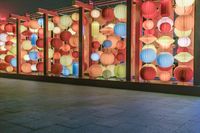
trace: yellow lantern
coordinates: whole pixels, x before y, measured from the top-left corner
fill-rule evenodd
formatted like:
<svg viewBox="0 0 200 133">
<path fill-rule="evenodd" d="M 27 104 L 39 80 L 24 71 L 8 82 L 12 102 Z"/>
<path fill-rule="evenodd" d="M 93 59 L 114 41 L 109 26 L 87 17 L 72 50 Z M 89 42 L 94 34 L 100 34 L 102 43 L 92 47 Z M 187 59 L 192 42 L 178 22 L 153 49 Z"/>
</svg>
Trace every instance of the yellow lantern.
<svg viewBox="0 0 200 133">
<path fill-rule="evenodd" d="M 73 22 L 70 16 L 69 15 L 65 15 L 60 17 L 60 22 L 61 26 L 64 26 L 62 27 L 66 29 L 71 26 Z"/>
<path fill-rule="evenodd" d="M 31 41 L 30 40 L 26 40 L 22 42 L 22 48 L 25 50 L 31 50 L 32 46 Z"/>
<path fill-rule="evenodd" d="M 147 49 L 153 49 L 157 54 L 157 50 L 154 44 L 147 44 L 143 46 L 142 50 Z"/>
<path fill-rule="evenodd" d="M 14 68 L 11 66 L 7 66 L 6 69 L 7 72 L 9 73 L 13 72 Z"/>
<path fill-rule="evenodd" d="M 12 46 L 11 50 L 9 52 L 14 55 L 16 55 L 17 50 L 16 46 Z"/>
<path fill-rule="evenodd" d="M 94 8 L 91 12 L 92 19 L 93 18 L 99 18 L 101 14 L 99 10 L 95 9 Z"/>
<path fill-rule="evenodd" d="M 60 61 L 60 63 L 64 66 L 70 66 L 72 64 L 73 60 L 71 56 L 69 55 L 63 55 L 65 56 L 61 56 Z"/>
<path fill-rule="evenodd" d="M 4 54 L 0 54 L 0 58 L 1 60 L 5 60 L 5 57 L 8 55 Z"/>
<path fill-rule="evenodd" d="M 114 14 L 117 19 L 122 20 L 124 20 L 122 21 L 126 20 L 127 14 L 127 6 L 123 4 L 121 4 L 117 5 L 114 9 Z"/>
<path fill-rule="evenodd" d="M 54 52 L 54 50 L 50 48 L 48 50 L 48 58 L 53 58 Z"/>
<path fill-rule="evenodd" d="M 72 20 L 77 21 L 79 21 L 79 14 L 77 13 L 73 13 L 71 17 L 72 17 Z"/>
<path fill-rule="evenodd" d="M 176 4 L 181 7 L 187 7 L 192 5 L 195 1 L 196 0 L 175 0 Z"/>
<path fill-rule="evenodd" d="M 156 41 L 161 47 L 161 48 L 166 49 L 168 49 L 171 45 L 171 44 L 175 42 L 176 41 L 169 36 L 163 36 L 161 37 Z"/>
<path fill-rule="evenodd" d="M 174 34 L 175 32 L 176 36 L 181 37 L 187 37 L 191 35 L 192 31 L 193 30 L 182 31 L 175 28 L 174 29 Z"/>
<path fill-rule="evenodd" d="M 99 33 L 96 37 L 97 41 L 101 44 L 103 44 L 103 42 L 108 38 L 106 36 L 101 33 Z"/>
<path fill-rule="evenodd" d="M 185 63 L 190 61 L 193 60 L 193 57 L 190 53 L 186 52 L 181 52 L 174 57 L 174 58 L 180 62 Z"/>
<path fill-rule="evenodd" d="M 20 25 L 20 29 L 21 33 L 27 30 L 27 29 L 24 25 Z"/>
<path fill-rule="evenodd" d="M 54 23 L 50 21 L 48 21 L 48 30 L 50 31 L 54 30 Z"/>
<path fill-rule="evenodd" d="M 91 26 L 92 28 L 92 33 L 91 33 L 93 37 L 95 37 L 99 34 L 100 26 L 100 25 L 97 21 L 93 21 L 91 25 L 93 26 Z"/>
<path fill-rule="evenodd" d="M 115 71 L 114 73 L 115 67 L 115 65 L 109 65 L 105 68 L 111 72 L 111 77 L 114 77 L 115 75 Z"/>
</svg>

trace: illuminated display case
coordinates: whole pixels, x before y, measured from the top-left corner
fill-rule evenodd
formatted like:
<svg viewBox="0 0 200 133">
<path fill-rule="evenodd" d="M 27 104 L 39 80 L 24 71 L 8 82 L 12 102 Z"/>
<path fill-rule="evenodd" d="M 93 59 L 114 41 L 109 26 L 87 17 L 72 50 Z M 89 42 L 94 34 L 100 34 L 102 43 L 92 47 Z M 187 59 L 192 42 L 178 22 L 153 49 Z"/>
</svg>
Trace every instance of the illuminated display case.
<svg viewBox="0 0 200 133">
<path fill-rule="evenodd" d="M 15 20 L 12 22 L 5 22 L 1 24 L 0 31 L 0 76 L 5 77 L 28 79 L 51 82 L 56 82 L 98 86 L 122 88 L 150 91 L 196 95 L 200 95 L 200 90 L 197 85 L 200 85 L 200 60 L 197 59 L 200 57 L 199 32 L 196 25 L 199 21 L 199 13 L 197 8 L 200 2 L 192 0 L 129 0 L 112 0 L 108 1 L 102 0 L 85 3 L 77 0 L 73 0 L 70 7 L 48 10 L 39 8 L 37 12 L 33 14 L 22 16 L 11 14 L 10 20 Z"/>
</svg>

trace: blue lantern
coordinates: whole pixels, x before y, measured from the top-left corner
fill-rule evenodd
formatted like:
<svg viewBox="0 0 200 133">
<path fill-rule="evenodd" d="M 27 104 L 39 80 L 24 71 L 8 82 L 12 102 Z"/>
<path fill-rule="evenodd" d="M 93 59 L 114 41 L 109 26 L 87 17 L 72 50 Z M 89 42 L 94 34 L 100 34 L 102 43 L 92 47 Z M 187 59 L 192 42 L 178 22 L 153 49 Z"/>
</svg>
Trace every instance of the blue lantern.
<svg viewBox="0 0 200 133">
<path fill-rule="evenodd" d="M 126 23 L 119 23 L 114 26 L 114 31 L 115 35 L 120 36 L 122 38 L 126 38 Z"/>
<path fill-rule="evenodd" d="M 10 62 L 10 64 L 14 67 L 18 66 L 17 65 L 17 59 L 16 58 L 12 58 Z"/>
<path fill-rule="evenodd" d="M 39 57 L 38 52 L 36 51 L 30 51 L 29 54 L 30 59 L 33 61 L 37 61 Z"/>
<path fill-rule="evenodd" d="M 103 43 L 103 47 L 106 48 L 108 48 L 112 46 L 112 41 L 108 40 L 105 40 Z"/>
<path fill-rule="evenodd" d="M 39 18 L 38 20 L 38 24 L 43 27 L 44 25 L 44 19 L 43 18 Z"/>
<path fill-rule="evenodd" d="M 168 52 L 162 52 L 158 55 L 157 60 L 157 64 L 162 68 L 167 68 L 172 66 L 174 62 L 174 58 L 172 54 Z"/>
<path fill-rule="evenodd" d="M 79 71 L 79 66 L 78 62 L 74 62 L 72 66 L 73 74 L 74 76 L 78 77 Z"/>
<path fill-rule="evenodd" d="M 100 57 L 98 53 L 92 53 L 91 56 L 91 60 L 93 61 L 97 61 L 101 58 Z"/>
<path fill-rule="evenodd" d="M 156 58 L 156 52 L 152 49 L 147 48 L 147 49 L 142 50 L 140 54 L 140 59 L 145 63 L 149 63 L 153 62 Z"/>
<path fill-rule="evenodd" d="M 36 40 L 37 42 L 38 36 L 36 34 L 32 34 L 31 37 L 31 43 L 34 47 L 36 44 Z"/>
<path fill-rule="evenodd" d="M 70 70 L 65 66 L 63 66 L 62 73 L 64 76 L 69 76 L 70 74 Z"/>
</svg>

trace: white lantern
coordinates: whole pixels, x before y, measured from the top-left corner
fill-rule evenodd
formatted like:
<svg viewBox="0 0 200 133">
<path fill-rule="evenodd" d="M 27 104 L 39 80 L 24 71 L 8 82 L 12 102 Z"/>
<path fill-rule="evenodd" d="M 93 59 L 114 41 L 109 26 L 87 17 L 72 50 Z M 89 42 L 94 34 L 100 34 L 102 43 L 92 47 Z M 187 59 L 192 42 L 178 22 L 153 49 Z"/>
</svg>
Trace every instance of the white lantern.
<svg viewBox="0 0 200 133">
<path fill-rule="evenodd" d="M 181 7 L 187 7 L 191 5 L 196 1 L 194 0 L 175 0 L 176 4 Z"/>
<path fill-rule="evenodd" d="M 1 33 L 0 36 L 0 41 L 5 42 L 7 41 L 7 37 L 8 35 L 4 33 Z"/>
<path fill-rule="evenodd" d="M 72 20 L 77 21 L 79 21 L 79 14 L 77 13 L 73 13 L 72 16 Z"/>
<path fill-rule="evenodd" d="M 58 27 L 54 27 L 53 32 L 55 34 L 60 34 L 61 33 L 61 29 Z"/>
<path fill-rule="evenodd" d="M 54 23 L 50 21 L 48 21 L 48 30 L 51 31 L 54 29 Z"/>
<path fill-rule="evenodd" d="M 114 9 L 114 13 L 115 17 L 119 19 L 120 20 L 125 20 L 127 16 L 127 6 L 123 4 L 121 4 L 117 5 Z"/>
<path fill-rule="evenodd" d="M 32 64 L 34 65 L 31 65 L 31 70 L 33 71 L 37 71 L 37 69 L 36 64 Z"/>
<path fill-rule="evenodd" d="M 65 16 L 61 16 L 60 19 L 60 25 L 64 27 L 62 28 L 65 28 L 66 29 L 72 25 L 73 21 L 69 15 L 63 15 Z"/>
<path fill-rule="evenodd" d="M 183 38 L 179 38 L 178 41 L 178 45 L 181 47 L 186 47 L 190 46 L 191 42 L 191 39 L 188 37 L 181 37 Z"/>
<path fill-rule="evenodd" d="M 91 12 L 92 19 L 93 18 L 99 18 L 101 14 L 99 10 L 95 9 L 94 8 Z"/>
<path fill-rule="evenodd" d="M 23 59 L 26 61 L 30 61 L 30 58 L 28 54 L 27 54 L 25 55 L 24 55 Z"/>
<path fill-rule="evenodd" d="M 161 32 L 160 27 L 163 23 L 169 23 L 171 26 L 171 31 L 174 24 L 174 22 L 171 18 L 167 17 L 163 17 L 158 21 L 157 25 L 159 32 L 160 30 Z"/>
</svg>

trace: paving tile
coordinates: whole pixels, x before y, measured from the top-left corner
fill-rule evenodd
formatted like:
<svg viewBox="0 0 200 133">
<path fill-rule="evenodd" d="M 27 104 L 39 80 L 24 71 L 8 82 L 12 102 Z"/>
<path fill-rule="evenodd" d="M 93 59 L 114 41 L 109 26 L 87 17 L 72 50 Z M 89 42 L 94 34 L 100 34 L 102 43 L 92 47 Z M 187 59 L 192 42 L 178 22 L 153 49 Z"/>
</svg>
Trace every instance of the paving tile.
<svg viewBox="0 0 200 133">
<path fill-rule="evenodd" d="M 72 133 L 75 131 L 72 129 L 57 125 L 53 125 L 53 126 L 48 127 L 37 130 L 36 130 L 30 133 Z"/>
</svg>

